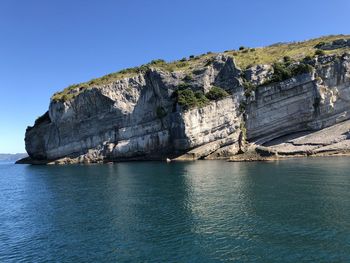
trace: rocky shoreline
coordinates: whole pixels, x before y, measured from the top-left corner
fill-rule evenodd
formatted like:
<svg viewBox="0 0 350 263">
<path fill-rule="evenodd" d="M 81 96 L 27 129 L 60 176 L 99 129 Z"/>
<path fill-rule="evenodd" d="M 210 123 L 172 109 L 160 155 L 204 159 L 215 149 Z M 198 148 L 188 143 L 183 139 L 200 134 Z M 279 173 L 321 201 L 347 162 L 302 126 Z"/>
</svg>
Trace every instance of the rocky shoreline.
<svg viewBox="0 0 350 263">
<path fill-rule="evenodd" d="M 342 151 L 337 151 L 321 153 L 303 154 L 287 155 L 281 156 L 277 155 L 269 156 L 264 156 L 260 155 L 253 151 L 251 152 L 240 154 L 230 157 L 224 157 L 213 159 L 202 159 L 206 161 L 217 160 L 221 160 L 229 162 L 269 162 L 280 161 L 297 158 L 307 158 L 330 157 L 350 157 L 350 150 L 344 150 Z M 191 159 L 181 159 L 183 160 L 166 158 L 164 159 L 150 159 L 140 158 L 120 160 L 116 161 L 102 160 L 96 161 L 96 160 L 81 162 L 73 158 L 66 157 L 58 160 L 33 160 L 29 157 L 27 157 L 16 161 L 16 164 L 46 165 L 60 165 L 83 164 L 85 165 L 90 164 L 110 164 L 123 162 L 146 161 L 178 162 L 191 162 L 197 160 Z"/>
<path fill-rule="evenodd" d="M 305 132 L 286 136 L 269 142 L 264 145 L 258 145 L 254 143 L 246 143 L 244 151 L 232 156 L 219 156 L 215 158 L 207 157 L 202 159 L 207 160 L 220 159 L 232 162 L 274 161 L 293 158 L 337 156 L 350 156 L 350 119 L 339 124 L 314 132 Z M 66 157 L 56 160 L 33 160 L 29 157 L 27 157 L 16 162 L 19 164 L 72 164 L 82 163 L 86 164 L 93 163 L 113 163 L 113 160 L 92 158 L 82 161 L 77 158 Z M 177 157 L 169 158 L 168 156 L 138 157 L 121 160 L 120 158 L 117 162 L 134 161 L 168 161 L 193 161 L 198 159 L 190 152 Z"/>
</svg>

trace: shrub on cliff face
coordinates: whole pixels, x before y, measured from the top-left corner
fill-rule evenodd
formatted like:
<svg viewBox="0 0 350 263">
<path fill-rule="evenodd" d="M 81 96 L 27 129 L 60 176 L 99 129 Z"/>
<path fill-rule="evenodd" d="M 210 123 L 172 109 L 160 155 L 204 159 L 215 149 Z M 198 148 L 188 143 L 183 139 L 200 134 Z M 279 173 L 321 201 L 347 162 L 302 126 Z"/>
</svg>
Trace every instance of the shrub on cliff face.
<svg viewBox="0 0 350 263">
<path fill-rule="evenodd" d="M 183 90 L 192 88 L 191 87 L 191 85 L 187 83 L 180 83 L 177 87 L 178 90 Z M 176 96 L 176 93 L 175 94 Z"/>
<path fill-rule="evenodd" d="M 273 66 L 274 72 L 272 77 L 270 81 L 271 83 L 276 82 L 280 82 L 287 79 L 291 78 L 292 76 L 291 70 L 286 66 L 286 64 L 279 62 L 277 62 L 273 64 Z"/>
<path fill-rule="evenodd" d="M 185 110 L 196 107 L 203 107 L 209 103 L 209 101 L 207 97 L 200 91 L 193 92 L 191 89 L 187 88 L 188 89 L 178 89 L 174 94 L 176 101 Z"/>
<path fill-rule="evenodd" d="M 300 63 L 296 65 L 291 68 L 292 76 L 295 76 L 308 73 L 312 73 L 313 69 L 313 67 L 311 65 L 303 63 Z"/>
<path fill-rule="evenodd" d="M 197 99 L 194 93 L 191 89 L 186 89 L 182 90 L 178 90 L 176 96 L 177 94 L 177 103 L 185 109 L 193 108 L 193 107 L 197 106 Z"/>
<path fill-rule="evenodd" d="M 197 105 L 198 107 L 202 107 L 208 104 L 209 100 L 208 99 L 203 93 L 204 92 L 198 91 L 197 92 L 196 90 L 195 95 L 197 101 Z"/>
<path fill-rule="evenodd" d="M 272 83 L 279 82 L 289 79 L 295 76 L 303 74 L 310 73 L 313 71 L 313 67 L 311 65 L 300 62 L 301 63 L 289 65 L 289 62 L 285 63 L 277 62 L 273 64 L 273 66 L 274 72 L 270 80 L 263 84 L 268 84 Z"/>
<path fill-rule="evenodd" d="M 210 100 L 218 100 L 230 95 L 226 92 L 226 91 L 219 87 L 213 86 L 209 91 L 209 92 L 204 95 Z"/>
<path fill-rule="evenodd" d="M 185 110 L 196 107 L 202 107 L 208 104 L 210 100 L 218 100 L 230 95 L 226 92 L 226 91 L 219 87 L 212 87 L 209 92 L 204 95 L 201 91 L 199 91 L 193 92 L 193 90 L 189 88 L 183 89 L 178 89 L 174 94 L 177 103 Z"/>
<path fill-rule="evenodd" d="M 166 61 L 162 59 L 155 59 L 157 60 L 153 60 L 148 64 L 151 65 L 159 65 L 166 64 Z"/>
</svg>

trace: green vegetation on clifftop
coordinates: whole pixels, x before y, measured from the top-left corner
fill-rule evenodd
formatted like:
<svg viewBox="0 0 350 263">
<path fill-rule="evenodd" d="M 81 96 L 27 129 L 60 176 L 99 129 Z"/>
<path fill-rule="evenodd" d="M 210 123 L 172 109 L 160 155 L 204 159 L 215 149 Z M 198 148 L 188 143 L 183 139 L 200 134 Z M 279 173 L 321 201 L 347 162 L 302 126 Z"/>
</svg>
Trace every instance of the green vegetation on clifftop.
<svg viewBox="0 0 350 263">
<path fill-rule="evenodd" d="M 280 43 L 260 48 L 250 48 L 242 46 L 238 50 L 224 51 L 225 55 L 234 57 L 236 64 L 242 69 L 258 64 L 273 64 L 278 71 L 280 75 L 274 78 L 274 82 L 284 78 L 289 75 L 285 68 L 280 64 L 284 57 L 296 61 L 300 61 L 306 57 L 311 57 L 315 55 L 332 54 L 340 54 L 350 50 L 350 47 L 336 49 L 334 50 L 319 50 L 325 44 L 340 39 L 350 39 L 350 36 L 340 35 L 323 37 L 301 42 Z M 167 72 L 181 71 L 191 77 L 192 72 L 197 69 L 210 65 L 212 60 L 218 53 L 209 52 L 198 56 L 191 55 L 189 58 L 184 58 L 178 61 L 171 62 L 167 63 L 166 61 L 160 59 L 151 61 L 150 63 L 137 67 L 125 69 L 117 72 L 109 74 L 99 78 L 93 79 L 87 82 L 72 85 L 66 88 L 62 91 L 54 94 L 51 99 L 54 101 L 66 101 L 71 99 L 86 89 L 91 87 L 95 87 L 109 84 L 125 78 L 132 77 L 145 72 L 151 68 L 157 68 Z M 300 67 L 295 70 L 307 71 L 311 70 L 307 65 L 303 68 Z M 187 94 L 186 97 L 190 98 L 193 94 Z"/>
</svg>

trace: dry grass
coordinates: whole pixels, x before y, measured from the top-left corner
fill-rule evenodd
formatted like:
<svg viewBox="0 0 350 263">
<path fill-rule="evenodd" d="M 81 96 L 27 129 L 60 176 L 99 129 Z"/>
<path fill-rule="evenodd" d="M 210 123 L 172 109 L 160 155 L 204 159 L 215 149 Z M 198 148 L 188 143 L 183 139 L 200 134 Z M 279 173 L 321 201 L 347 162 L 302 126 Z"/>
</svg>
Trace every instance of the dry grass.
<svg viewBox="0 0 350 263">
<path fill-rule="evenodd" d="M 336 35 L 334 36 L 328 36 L 309 40 L 301 42 L 297 42 L 277 44 L 261 48 L 255 48 L 236 51 L 225 51 L 225 54 L 234 57 L 237 64 L 241 69 L 244 69 L 251 65 L 262 64 L 271 64 L 282 59 L 283 57 L 288 56 L 295 60 L 299 60 L 307 56 L 313 56 L 316 50 L 314 46 L 321 42 L 330 42 L 335 40 L 344 38 L 349 39 L 350 35 Z M 176 61 L 167 63 L 162 60 L 155 60 L 147 64 L 138 67 L 122 70 L 118 72 L 109 74 L 102 77 L 91 80 L 87 82 L 72 85 L 60 92 L 56 93 L 52 96 L 52 100 L 59 101 L 65 101 L 71 99 L 88 87 L 100 86 L 115 82 L 124 78 L 132 77 L 144 72 L 151 67 L 160 69 L 171 72 L 176 71 L 193 72 L 191 71 L 197 68 L 204 67 L 217 53 L 208 52 L 208 53 L 189 59 Z M 326 51 L 326 54 L 339 54 L 350 50 L 350 47 L 336 50 Z"/>
<path fill-rule="evenodd" d="M 302 42 L 296 42 L 280 44 L 273 45 L 261 48 L 255 48 L 255 50 L 246 52 L 242 51 L 232 51 L 225 53 L 231 55 L 235 57 L 236 62 L 239 67 L 243 69 L 250 65 L 261 64 L 271 64 L 282 59 L 284 56 L 288 56 L 295 60 L 299 60 L 307 56 L 313 56 L 316 50 L 314 47 L 320 42 L 329 42 L 333 41 L 337 39 L 346 38 L 350 38 L 350 36 L 345 36 L 339 35 L 337 36 L 331 36 L 323 37 Z M 342 53 L 347 49 L 340 49 L 336 50 L 326 51 L 326 54 L 333 53 Z"/>
</svg>

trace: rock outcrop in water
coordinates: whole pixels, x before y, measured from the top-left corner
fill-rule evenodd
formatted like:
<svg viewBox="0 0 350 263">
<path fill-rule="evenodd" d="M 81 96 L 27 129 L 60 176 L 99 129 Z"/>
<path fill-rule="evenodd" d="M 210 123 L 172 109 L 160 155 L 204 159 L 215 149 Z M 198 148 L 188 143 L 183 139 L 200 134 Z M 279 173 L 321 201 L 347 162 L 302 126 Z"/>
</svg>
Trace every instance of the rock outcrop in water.
<svg viewBox="0 0 350 263">
<path fill-rule="evenodd" d="M 249 159 L 251 154 L 276 157 L 296 155 L 347 153 L 350 148 L 349 134 L 350 104 L 350 55 L 347 51 L 349 39 L 337 40 L 332 42 L 318 43 L 317 50 L 324 49 L 328 53 L 316 52 L 317 56 L 309 56 L 304 53 L 295 58 L 287 56 L 276 58 L 275 63 L 249 65 L 244 68 L 237 65 L 236 57 L 244 57 L 261 51 L 247 50 L 204 55 L 174 64 L 177 68 L 169 70 L 168 65 L 161 62 L 151 63 L 132 72 L 122 72 L 110 79 L 111 75 L 84 84 L 72 86 L 61 93 L 55 94 L 51 101 L 48 112 L 38 119 L 33 127 L 28 127 L 25 138 L 26 148 L 30 158 L 23 162 L 40 163 L 44 162 L 61 163 L 76 163 L 103 162 L 141 159 L 145 160 L 170 158 L 178 160 L 213 159 L 231 157 L 235 160 Z M 215 98 L 207 96 L 215 86 L 228 96 Z M 185 89 L 187 93 L 185 103 L 178 98 Z"/>
</svg>

